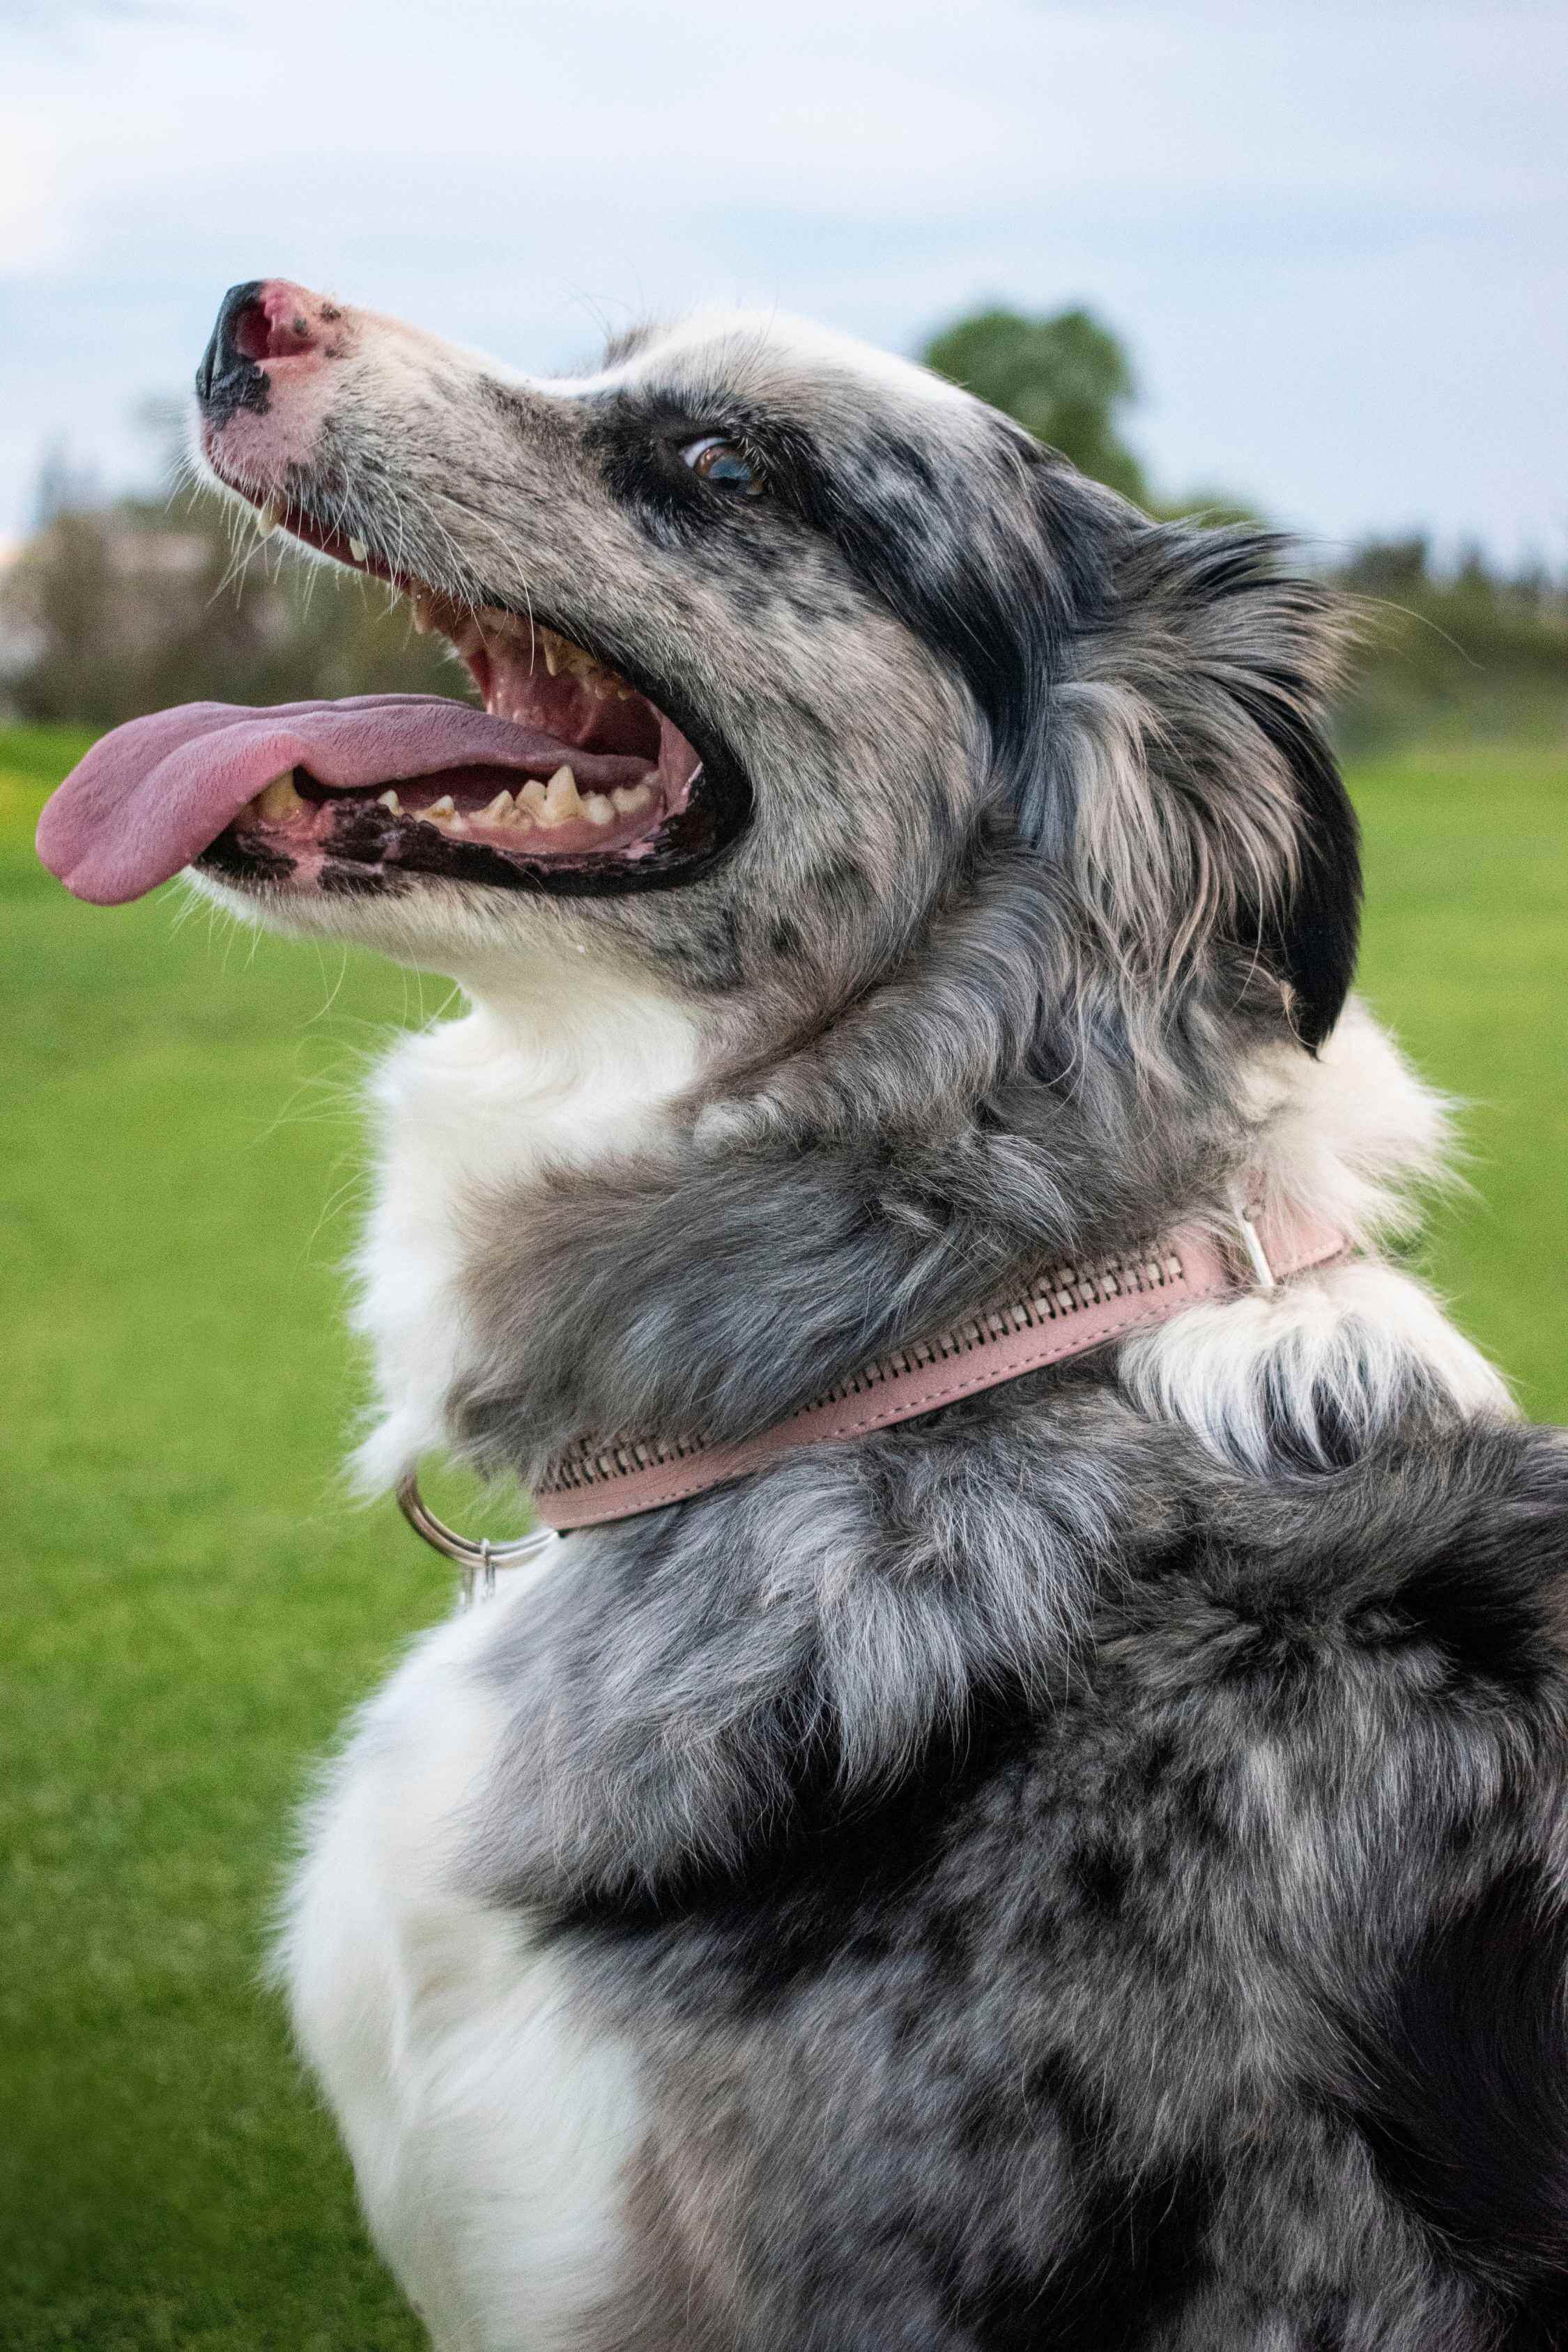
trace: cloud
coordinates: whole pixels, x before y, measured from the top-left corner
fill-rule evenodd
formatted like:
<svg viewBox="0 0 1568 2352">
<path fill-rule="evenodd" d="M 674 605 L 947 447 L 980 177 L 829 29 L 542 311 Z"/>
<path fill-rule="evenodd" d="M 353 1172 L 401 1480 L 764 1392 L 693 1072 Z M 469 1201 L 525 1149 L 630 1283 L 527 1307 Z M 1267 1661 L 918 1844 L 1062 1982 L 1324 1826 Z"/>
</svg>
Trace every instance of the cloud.
<svg viewBox="0 0 1568 2352">
<path fill-rule="evenodd" d="M 713 0 L 575 0 L 573 7 L 476 0 L 273 0 L 266 13 L 214 0 L 188 18 L 68 7 L 71 55 L 31 37 L 11 41 L 0 120 L 0 388 L 16 448 L 48 420 L 130 463 L 111 409 L 185 374 L 225 283 L 261 272 L 295 275 L 540 365 L 574 359 L 608 323 L 712 295 L 776 299 L 900 345 L 977 297 L 1097 301 L 1131 338 L 1149 394 L 1143 437 L 1161 479 L 1224 481 L 1324 530 L 1422 518 L 1514 541 L 1568 468 L 1564 428 L 1530 387 L 1562 379 L 1561 269 L 1568 202 L 1559 127 L 1568 26 L 1533 5 L 1351 6 L 1348 0 L 1101 0 L 1080 7 L 1018 0 L 809 0 L 740 11 Z"/>
</svg>

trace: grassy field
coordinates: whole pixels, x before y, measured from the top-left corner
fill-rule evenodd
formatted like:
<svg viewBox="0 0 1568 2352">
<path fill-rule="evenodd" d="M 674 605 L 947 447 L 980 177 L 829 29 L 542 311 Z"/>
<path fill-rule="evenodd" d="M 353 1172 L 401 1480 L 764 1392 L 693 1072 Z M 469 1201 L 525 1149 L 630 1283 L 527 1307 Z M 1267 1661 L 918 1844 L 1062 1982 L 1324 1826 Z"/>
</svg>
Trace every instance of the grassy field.
<svg viewBox="0 0 1568 2352">
<path fill-rule="evenodd" d="M 391 2352 L 423 2341 L 358 2230 L 346 2168 L 289 2056 L 275 2004 L 257 1983 L 268 1913 L 309 1759 L 409 1633 L 445 1607 L 444 1574 L 385 1507 L 353 1513 L 333 1486 L 354 1381 L 339 1328 L 339 1276 L 358 1193 L 350 1088 L 364 1055 L 389 1025 L 437 1010 L 440 995 L 377 965 L 181 921 L 177 889 L 113 914 L 75 906 L 34 865 L 27 844 L 43 790 L 76 749 L 62 738 L 0 735 L 0 847 L 9 1135 L 3 1163 L 10 1398 L 0 1666 L 0 1844 L 11 1878 L 0 1937 L 0 2346 L 104 2352 Z M 1427 1261 L 1466 1326 L 1501 1359 L 1534 1414 L 1568 1419 L 1568 1286 L 1562 1176 L 1568 1159 L 1568 749 L 1539 745 L 1410 751 L 1355 773 L 1371 857 L 1365 989 L 1427 1073 L 1466 1098 L 1475 1193 L 1443 1209 Z"/>
</svg>

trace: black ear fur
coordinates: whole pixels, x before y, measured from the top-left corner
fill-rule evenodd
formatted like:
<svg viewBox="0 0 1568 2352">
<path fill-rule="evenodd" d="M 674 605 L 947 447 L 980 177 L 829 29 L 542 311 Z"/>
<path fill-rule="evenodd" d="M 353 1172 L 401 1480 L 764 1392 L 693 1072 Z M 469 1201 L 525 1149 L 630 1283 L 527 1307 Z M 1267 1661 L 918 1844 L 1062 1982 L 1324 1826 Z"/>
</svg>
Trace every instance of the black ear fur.
<svg viewBox="0 0 1568 2352">
<path fill-rule="evenodd" d="M 1479 2279 L 1499 2284 L 1551 2333 L 1527 2339 L 1562 2345 L 1568 2309 L 1568 1924 L 1552 1886 L 1530 1865 L 1519 1865 L 1429 1934 L 1394 1975 L 1378 2027 L 1347 2022 L 1347 2038 L 1357 2061 L 1347 2077 L 1351 2105 L 1385 2181 Z"/>
<path fill-rule="evenodd" d="M 1164 990 L 1205 944 L 1229 942 L 1245 959 L 1260 961 L 1282 983 L 1295 1034 L 1313 1051 L 1334 1027 L 1354 974 L 1361 900 L 1359 828 L 1321 724 L 1346 626 L 1331 591 L 1288 568 L 1286 543 L 1263 530 L 1154 523 L 1058 465 L 1040 467 L 1037 503 L 1048 549 L 1070 534 L 1079 540 L 1078 624 L 1067 637 L 1037 638 L 1027 656 L 1053 663 L 1044 758 L 1023 772 L 1016 804 L 1025 835 L 1070 866 L 1131 977 Z M 1100 561 L 1084 566 L 1082 543 L 1093 542 Z"/>
<path fill-rule="evenodd" d="M 1288 694 L 1252 695 L 1235 686 L 1230 689 L 1284 759 L 1294 783 L 1300 814 L 1298 865 L 1277 898 L 1256 918 L 1258 944 L 1265 960 L 1289 986 L 1292 1024 L 1302 1044 L 1314 1052 L 1335 1025 L 1351 987 L 1357 961 L 1363 889 L 1359 821 L 1321 726 L 1299 714 Z"/>
</svg>

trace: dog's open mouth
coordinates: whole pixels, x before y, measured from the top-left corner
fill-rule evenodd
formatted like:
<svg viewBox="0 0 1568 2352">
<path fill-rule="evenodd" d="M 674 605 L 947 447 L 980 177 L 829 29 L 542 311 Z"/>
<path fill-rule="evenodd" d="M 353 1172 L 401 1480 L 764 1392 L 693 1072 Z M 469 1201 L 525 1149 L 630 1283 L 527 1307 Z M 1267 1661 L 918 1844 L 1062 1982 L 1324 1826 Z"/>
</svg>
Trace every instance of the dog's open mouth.
<svg viewBox="0 0 1568 2352">
<path fill-rule="evenodd" d="M 43 859 L 78 897 L 121 904 L 195 863 L 246 887 L 347 895 L 393 887 L 420 873 L 461 882 L 577 892 L 636 888 L 682 878 L 704 866 L 737 830 L 742 796 L 647 692 L 543 622 L 494 604 L 466 608 L 378 561 L 363 544 L 321 530 L 302 511 L 268 510 L 268 518 L 339 561 L 380 576 L 408 597 L 418 628 L 444 633 L 465 660 L 485 708 L 431 695 L 392 695 L 258 709 L 198 703 L 127 723 L 97 744 L 46 808 L 37 840 Z"/>
</svg>

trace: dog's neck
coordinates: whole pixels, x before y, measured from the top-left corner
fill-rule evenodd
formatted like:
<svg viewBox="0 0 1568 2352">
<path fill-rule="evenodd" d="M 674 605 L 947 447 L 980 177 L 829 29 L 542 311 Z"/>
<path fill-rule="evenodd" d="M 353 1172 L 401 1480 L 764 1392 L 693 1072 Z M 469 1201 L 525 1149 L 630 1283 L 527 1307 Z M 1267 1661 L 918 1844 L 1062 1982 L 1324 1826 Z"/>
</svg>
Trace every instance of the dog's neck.
<svg viewBox="0 0 1568 2352">
<path fill-rule="evenodd" d="M 558 1257 L 575 1189 L 583 1194 L 585 1249 L 616 1214 L 613 1173 L 643 1154 L 693 1151 L 689 1104 L 720 1048 L 717 1036 L 670 994 L 558 955 L 501 977 L 473 975 L 468 1013 L 399 1042 L 381 1067 L 374 1092 L 381 1127 L 380 1192 L 360 1257 L 359 1328 L 371 1343 L 382 1414 L 356 1459 L 361 1482 L 373 1490 L 391 1484 L 425 1452 L 450 1442 L 449 1402 L 471 1377 L 485 1343 L 475 1326 L 476 1265 L 502 1216 L 514 1263 L 527 1263 L 533 1224 Z M 1502 1408 L 1501 1384 L 1416 1283 L 1373 1260 L 1250 1310 L 1196 1310 L 1122 1349 L 1122 1383 L 1150 1413 L 1187 1424 L 1215 1451 L 1262 1464 L 1271 1444 L 1259 1399 L 1296 1401 L 1308 1449 L 1349 1403 L 1368 1419 L 1392 1401 L 1412 1366 L 1465 1412 Z M 1363 1011 L 1352 1004 L 1317 1060 L 1287 1043 L 1255 1053 L 1246 1068 L 1236 1150 L 1276 1200 L 1332 1223 L 1363 1251 L 1411 1220 L 1411 1192 L 1441 1166 L 1444 1112 Z M 763 1349 L 779 1337 L 773 1318 L 791 1314 L 788 1296 L 769 1299 L 770 1265 L 712 1265 L 711 1285 L 750 1287 L 760 1309 L 747 1328 Z M 663 1314 L 652 1251 L 628 1260 L 625 1300 L 628 1324 Z M 673 1298 L 662 1325 L 666 1350 L 679 1356 L 683 1328 Z M 1209 1205 L 1173 1186 L 1162 1222 Z M 824 1280 L 835 1279 L 829 1236 L 824 1235 Z M 683 1237 L 701 1264 L 701 1233 Z M 613 1289 L 595 1322 L 618 1310 Z M 647 1205 L 628 1196 L 628 1222 Z"/>
<path fill-rule="evenodd" d="M 502 1195 L 525 1220 L 530 1199 L 553 1171 L 580 1173 L 634 1150 L 699 1076 L 703 1060 L 701 1030 L 690 1013 L 671 997 L 565 955 L 543 956 L 519 969 L 467 975 L 468 1012 L 400 1038 L 380 1064 L 371 1092 L 378 1139 L 376 1199 L 357 1258 L 358 1298 L 353 1321 L 372 1349 L 380 1415 L 355 1456 L 356 1479 L 367 1492 L 389 1487 L 425 1452 L 446 1444 L 447 1397 L 470 1346 L 464 1287 L 477 1206 Z"/>
</svg>

